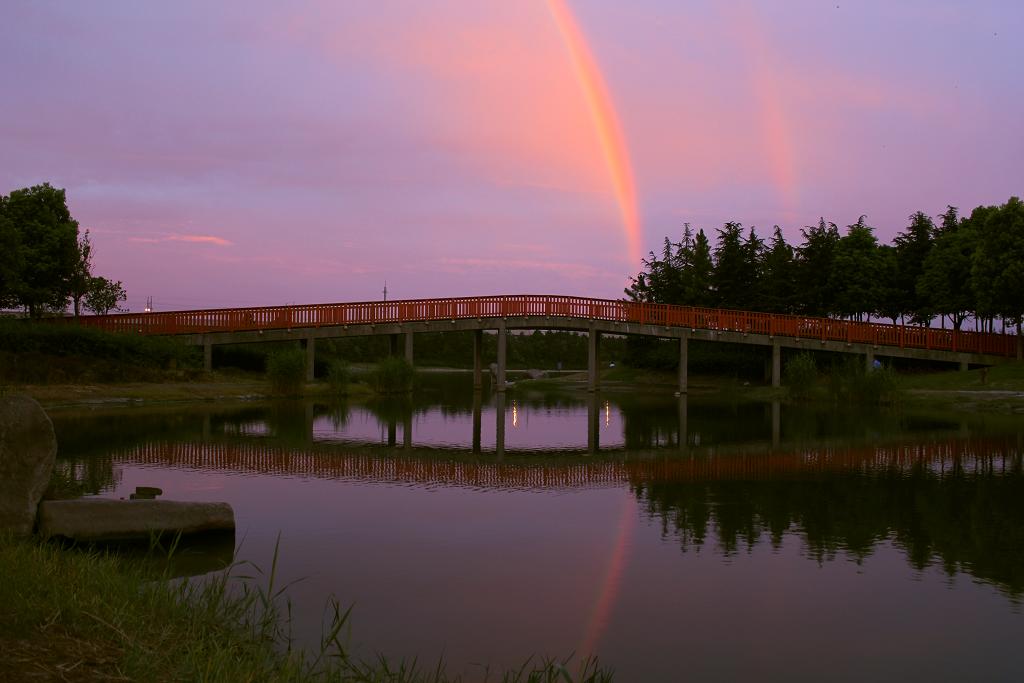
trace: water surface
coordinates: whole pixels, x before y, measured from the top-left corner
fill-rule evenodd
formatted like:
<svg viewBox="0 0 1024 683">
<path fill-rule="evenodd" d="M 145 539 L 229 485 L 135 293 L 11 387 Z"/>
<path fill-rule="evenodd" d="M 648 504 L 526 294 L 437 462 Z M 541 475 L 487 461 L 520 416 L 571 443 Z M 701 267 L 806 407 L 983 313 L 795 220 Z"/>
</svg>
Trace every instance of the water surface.
<svg viewBox="0 0 1024 683">
<path fill-rule="evenodd" d="M 281 577 L 293 584 L 294 634 L 300 644 L 317 645 L 328 595 L 353 605 L 351 647 L 432 664 L 442 654 L 452 672 L 480 678 L 482 662 L 500 668 L 519 665 L 527 655 L 596 654 L 625 681 L 694 678 L 1019 680 L 1024 673 L 1022 597 L 1024 593 L 1024 425 L 994 418 L 837 410 L 666 396 L 526 394 L 474 396 L 467 377 L 435 380 L 410 400 L 330 405 L 311 402 L 56 414 L 61 462 L 101 496 L 124 497 L 140 484 L 162 486 L 168 499 L 228 501 L 236 508 L 241 558 L 268 567 L 279 535 Z"/>
</svg>

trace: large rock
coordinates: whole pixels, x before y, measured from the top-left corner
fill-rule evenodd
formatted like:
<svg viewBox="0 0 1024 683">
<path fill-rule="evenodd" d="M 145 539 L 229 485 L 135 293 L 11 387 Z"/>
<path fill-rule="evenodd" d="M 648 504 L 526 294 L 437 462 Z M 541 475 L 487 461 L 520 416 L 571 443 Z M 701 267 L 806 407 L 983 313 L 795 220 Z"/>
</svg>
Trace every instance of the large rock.
<svg viewBox="0 0 1024 683">
<path fill-rule="evenodd" d="M 39 533 L 45 537 L 63 537 L 77 541 L 98 542 L 148 539 L 155 534 L 187 534 L 215 531 L 233 531 L 235 527 L 233 509 L 226 503 L 212 503 L 145 500 L 76 499 L 61 501 L 44 501 L 39 507 Z"/>
<path fill-rule="evenodd" d="M 46 413 L 34 399 L 21 395 L 0 397 L 0 532 L 11 531 L 17 536 L 24 536 L 32 533 L 39 502 L 50 481 L 54 465 L 57 446 L 52 424 Z"/>
</svg>

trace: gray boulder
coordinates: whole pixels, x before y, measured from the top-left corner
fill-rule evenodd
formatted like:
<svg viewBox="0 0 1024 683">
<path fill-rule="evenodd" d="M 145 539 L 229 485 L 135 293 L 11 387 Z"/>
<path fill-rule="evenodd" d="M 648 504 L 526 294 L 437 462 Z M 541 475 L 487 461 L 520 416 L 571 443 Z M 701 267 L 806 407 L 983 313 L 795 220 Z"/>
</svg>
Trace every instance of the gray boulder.
<svg viewBox="0 0 1024 683">
<path fill-rule="evenodd" d="M 56 456 L 57 445 L 52 424 L 46 413 L 34 399 L 24 395 L 0 396 L 0 532 L 10 531 L 16 536 L 26 536 L 32 533 L 39 502 L 50 481 Z"/>
<path fill-rule="evenodd" d="M 62 537 L 77 541 L 90 542 L 145 540 L 156 534 L 187 534 L 216 531 L 233 531 L 235 527 L 233 510 L 229 504 L 156 500 L 138 500 L 130 501 L 93 498 L 58 501 L 44 501 L 39 507 L 39 533 L 45 537 Z"/>
</svg>

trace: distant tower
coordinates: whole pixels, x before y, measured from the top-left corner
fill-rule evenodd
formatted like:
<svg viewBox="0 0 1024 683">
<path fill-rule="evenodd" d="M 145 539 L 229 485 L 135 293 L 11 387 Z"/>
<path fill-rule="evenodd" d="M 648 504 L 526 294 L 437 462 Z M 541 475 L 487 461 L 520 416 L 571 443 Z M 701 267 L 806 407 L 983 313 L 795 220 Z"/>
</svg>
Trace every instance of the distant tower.
<svg viewBox="0 0 1024 683">
<path fill-rule="evenodd" d="M 153 311 L 153 300 L 152 296 L 148 296 L 144 311 L 144 312 L 148 313 Z"/>
</svg>

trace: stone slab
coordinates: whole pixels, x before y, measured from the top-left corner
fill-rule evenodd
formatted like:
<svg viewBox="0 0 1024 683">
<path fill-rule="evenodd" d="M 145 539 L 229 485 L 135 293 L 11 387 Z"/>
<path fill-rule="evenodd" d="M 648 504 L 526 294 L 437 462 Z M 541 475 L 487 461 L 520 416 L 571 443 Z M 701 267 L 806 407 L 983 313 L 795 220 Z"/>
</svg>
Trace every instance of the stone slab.
<svg viewBox="0 0 1024 683">
<path fill-rule="evenodd" d="M 160 500 L 139 500 L 77 499 L 61 501 L 45 501 L 39 505 L 39 533 L 45 537 L 62 537 L 78 541 L 91 542 L 144 540 L 157 533 L 172 534 L 179 532 L 183 534 L 217 531 L 233 531 L 235 527 L 233 509 L 226 503 L 187 502 Z"/>
</svg>

